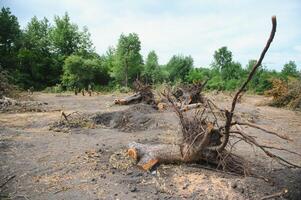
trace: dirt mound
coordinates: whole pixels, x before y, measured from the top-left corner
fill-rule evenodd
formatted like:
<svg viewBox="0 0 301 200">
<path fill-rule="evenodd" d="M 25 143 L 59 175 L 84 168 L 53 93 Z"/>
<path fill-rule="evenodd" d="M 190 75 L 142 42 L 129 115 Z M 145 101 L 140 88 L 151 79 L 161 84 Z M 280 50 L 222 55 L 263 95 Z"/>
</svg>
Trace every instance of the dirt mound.
<svg viewBox="0 0 301 200">
<path fill-rule="evenodd" d="M 35 101 L 21 101 L 6 97 L 2 97 L 0 100 L 0 113 L 9 112 L 15 112 L 19 113 L 26 112 L 45 112 L 47 111 L 46 107 L 47 103 Z"/>
<path fill-rule="evenodd" d="M 155 121 L 148 114 L 156 112 L 156 111 L 151 105 L 143 104 L 137 104 L 123 111 L 110 112 L 106 113 L 98 113 L 91 117 L 92 121 L 96 124 L 106 126 L 104 127 L 116 128 L 122 131 L 126 132 L 130 132 L 146 130 L 151 126 L 153 125 Z"/>
</svg>

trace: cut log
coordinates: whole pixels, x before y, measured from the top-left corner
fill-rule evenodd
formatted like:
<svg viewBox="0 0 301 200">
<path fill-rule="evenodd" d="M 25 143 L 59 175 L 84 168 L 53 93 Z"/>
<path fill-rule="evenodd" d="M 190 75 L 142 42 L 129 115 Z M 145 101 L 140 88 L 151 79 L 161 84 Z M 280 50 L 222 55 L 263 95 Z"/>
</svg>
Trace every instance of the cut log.
<svg viewBox="0 0 301 200">
<path fill-rule="evenodd" d="M 134 95 L 121 99 L 116 99 L 114 100 L 114 104 L 125 105 L 127 105 L 138 101 L 138 102 L 142 100 L 142 97 L 140 93 L 135 93 Z"/>
<path fill-rule="evenodd" d="M 128 152 L 129 156 L 138 161 L 137 166 L 142 169 L 147 171 L 152 169 L 156 164 L 169 163 L 189 163 L 201 161 L 205 161 L 209 163 L 217 164 L 217 153 L 213 151 L 206 150 L 202 151 L 196 151 L 189 145 L 164 144 L 153 144 L 155 145 L 148 144 L 144 144 L 133 142 L 128 145 Z"/>
</svg>

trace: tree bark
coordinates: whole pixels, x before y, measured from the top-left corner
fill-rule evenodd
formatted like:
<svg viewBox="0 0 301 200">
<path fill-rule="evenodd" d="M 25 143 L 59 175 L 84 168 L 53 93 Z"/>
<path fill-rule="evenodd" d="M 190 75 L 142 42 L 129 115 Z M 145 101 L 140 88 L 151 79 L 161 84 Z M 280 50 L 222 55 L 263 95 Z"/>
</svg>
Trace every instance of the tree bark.
<svg viewBox="0 0 301 200">
<path fill-rule="evenodd" d="M 135 93 L 134 95 L 127 97 L 126 97 L 122 99 L 116 99 L 114 100 L 114 104 L 125 105 L 127 105 L 136 101 L 140 101 L 142 99 L 142 95 L 139 93 Z"/>
<path fill-rule="evenodd" d="M 169 163 L 188 163 L 195 162 L 203 160 L 212 163 L 217 164 L 217 156 L 216 152 L 207 150 L 201 151 L 194 151 L 194 149 L 190 149 L 190 145 L 186 144 L 182 145 L 170 144 L 144 144 L 133 142 L 128 145 L 128 152 L 129 156 L 138 161 L 137 166 L 144 170 L 149 170 L 153 168 L 156 164 Z"/>
</svg>

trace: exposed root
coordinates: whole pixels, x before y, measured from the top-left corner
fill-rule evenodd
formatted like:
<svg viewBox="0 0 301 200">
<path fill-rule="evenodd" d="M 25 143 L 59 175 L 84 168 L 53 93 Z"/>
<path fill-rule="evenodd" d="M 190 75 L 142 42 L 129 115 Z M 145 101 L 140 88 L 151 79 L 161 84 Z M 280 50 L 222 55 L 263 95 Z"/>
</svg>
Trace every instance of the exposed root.
<svg viewBox="0 0 301 200">
<path fill-rule="evenodd" d="M 152 91 L 152 89 L 150 85 L 145 85 L 138 80 L 137 79 L 134 83 L 134 88 L 135 94 L 132 95 L 121 99 L 116 99 L 114 100 L 114 104 L 125 105 L 143 102 L 150 105 L 156 106 L 155 100 L 154 99 L 154 95 Z"/>
<path fill-rule="evenodd" d="M 269 151 L 268 149 L 278 149 L 275 147 L 267 146 L 259 144 L 254 137 L 247 134 L 241 129 L 239 125 L 249 126 L 263 131 L 264 133 L 276 136 L 284 140 L 289 141 L 288 137 L 247 122 L 233 122 L 235 107 L 244 92 L 247 85 L 254 75 L 257 69 L 261 64 L 264 57 L 274 37 L 276 30 L 276 17 L 272 17 L 272 30 L 269 39 L 258 60 L 249 74 L 247 79 L 233 97 L 230 110 L 222 110 L 210 100 L 202 98 L 202 103 L 189 105 L 191 103 L 195 103 L 192 98 L 191 94 L 187 95 L 182 91 L 178 91 L 171 96 L 169 90 L 162 93 L 162 94 L 172 106 L 180 121 L 183 141 L 181 145 L 162 144 L 150 145 L 145 145 L 137 143 L 133 143 L 129 144 L 129 154 L 138 160 L 138 165 L 146 170 L 151 168 L 158 163 L 186 162 L 193 162 L 204 161 L 215 165 L 224 170 L 240 173 L 246 175 L 250 175 L 249 165 L 246 161 L 233 153 L 232 150 L 235 145 L 240 142 L 245 142 L 260 149 L 269 157 L 274 159 L 279 163 L 285 166 L 292 167 L 301 167 Z M 190 107 L 197 108 L 195 113 L 187 112 Z M 283 150 L 296 155 L 300 155 L 298 153 L 281 148 L 277 150 Z M 230 136 L 238 138 L 234 143 L 230 142 Z"/>
</svg>

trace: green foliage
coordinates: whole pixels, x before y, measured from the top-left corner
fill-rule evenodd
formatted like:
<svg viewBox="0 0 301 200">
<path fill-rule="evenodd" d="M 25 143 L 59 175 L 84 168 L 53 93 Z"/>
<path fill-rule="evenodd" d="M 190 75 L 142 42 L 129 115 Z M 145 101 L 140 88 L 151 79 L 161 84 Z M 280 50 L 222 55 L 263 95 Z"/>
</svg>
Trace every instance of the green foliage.
<svg viewBox="0 0 301 200">
<path fill-rule="evenodd" d="M 23 38 L 22 47 L 18 54 L 18 58 L 21 65 L 20 72 L 24 75 L 17 82 L 22 83 L 24 88 L 28 88 L 32 86 L 36 89 L 40 89 L 59 83 L 60 79 L 59 79 L 61 71 L 56 60 L 56 56 L 52 52 L 51 45 L 51 41 L 49 35 L 51 28 L 49 22 L 45 17 L 43 20 L 39 20 L 35 17 L 33 17 L 27 26 L 23 33 Z M 25 80 L 21 80 L 26 76 Z"/>
<path fill-rule="evenodd" d="M 62 82 L 64 86 L 70 89 L 79 88 L 81 89 L 86 88 L 86 90 L 90 84 L 90 86 L 95 85 L 104 85 L 108 83 L 109 81 L 109 75 L 108 70 L 103 63 L 102 60 L 96 58 L 90 59 L 84 59 L 84 58 L 77 55 L 72 55 L 68 57 L 67 57 L 64 64 L 63 69 L 63 71 Z"/>
<path fill-rule="evenodd" d="M 5 8 L 3 7 L 0 12 L 0 67 L 12 73 L 18 70 L 18 66 L 17 53 L 20 46 L 21 30 L 17 19 L 16 16 L 12 15 L 9 8 Z"/>
<path fill-rule="evenodd" d="M 94 49 L 92 43 L 90 39 L 90 35 L 86 27 L 84 27 L 83 31 L 80 31 L 77 25 L 72 23 L 71 23 L 69 15 L 66 12 L 63 17 L 55 16 L 54 20 L 55 24 L 51 32 L 51 40 L 53 44 L 54 51 L 58 54 L 64 57 L 70 56 L 72 54 L 78 54 L 84 56 L 86 56 L 93 53 Z"/>
<path fill-rule="evenodd" d="M 146 82 L 156 85 L 168 82 L 175 84 L 186 82 L 193 82 L 208 79 L 207 90 L 236 90 L 246 78 L 257 60 L 250 60 L 244 69 L 239 62 L 234 61 L 232 52 L 226 47 L 222 47 L 214 52 L 211 68 L 193 68 L 193 60 L 191 56 L 173 55 L 165 66 L 158 63 L 158 55 L 153 51 L 149 52 L 144 64 L 140 53 L 141 43 L 137 33 L 121 34 L 116 47 L 109 47 L 105 55 L 98 55 L 95 51 L 87 27 L 80 28 L 72 22 L 67 13 L 62 16 L 55 16 L 53 24 L 45 18 L 40 20 L 34 16 L 25 28 L 21 31 L 17 18 L 11 13 L 9 8 L 2 8 L 0 12 L 0 78 L 7 84 L 15 83 L 20 87 L 25 89 L 33 87 L 37 91 L 47 87 L 46 91 L 60 92 L 66 89 L 83 88 L 88 88 L 89 85 L 98 90 L 107 91 L 116 90 L 125 92 L 129 90 L 128 85 L 132 83 L 136 78 L 140 78 Z M 272 80 L 276 78 L 286 82 L 292 78 L 301 81 L 301 76 L 294 61 L 290 61 L 283 66 L 282 72 L 270 71 L 264 66 L 260 66 L 247 88 L 250 91 L 261 94 L 272 88 Z M 3 75 L 2 71 L 5 71 L 5 77 Z M 11 77 L 11 79 L 4 78 Z"/>
<path fill-rule="evenodd" d="M 146 83 L 150 83 L 154 84 L 154 83 L 158 82 L 159 75 L 160 71 L 159 66 L 157 53 L 156 55 L 155 51 L 151 51 L 148 55 L 145 64 L 142 74 Z"/>
<path fill-rule="evenodd" d="M 191 70 L 190 70 L 188 75 L 186 76 L 186 80 L 190 83 L 192 83 L 198 81 L 203 81 L 211 78 L 212 74 L 210 69 L 206 68 L 195 68 Z"/>
<path fill-rule="evenodd" d="M 300 77 L 300 72 L 297 71 L 297 66 L 294 61 L 289 61 L 289 62 L 285 64 L 281 72 L 284 78 L 292 77 L 296 78 Z"/>
<path fill-rule="evenodd" d="M 214 52 L 214 60 L 212 65 L 214 69 L 218 70 L 221 74 L 222 79 L 225 81 L 231 80 L 234 79 L 238 79 L 242 76 L 243 72 L 241 65 L 241 64 L 232 60 L 232 52 L 227 49 L 227 47 L 223 47 Z"/>
<path fill-rule="evenodd" d="M 186 77 L 193 68 L 193 60 L 191 56 L 186 56 L 186 57 L 179 55 L 178 56 L 174 55 L 169 61 L 166 66 L 166 68 L 169 74 L 169 80 L 174 82 L 175 81 L 178 79 L 182 81 L 184 81 Z"/>
<path fill-rule="evenodd" d="M 125 84 L 125 87 L 129 87 L 128 86 L 129 81 L 130 83 L 134 81 L 137 77 L 139 77 L 142 70 L 142 66 L 143 62 L 142 57 L 140 53 L 141 48 L 141 44 L 138 35 L 135 33 L 129 33 L 131 34 L 127 35 L 122 34 L 119 38 L 115 56 L 115 60 L 112 71 L 112 75 L 115 79 L 117 82 Z"/>
<path fill-rule="evenodd" d="M 212 65 L 216 70 L 220 71 L 232 62 L 232 52 L 228 50 L 228 48 L 224 46 L 225 47 L 221 47 L 221 48 L 214 52 L 214 60 Z"/>
</svg>

